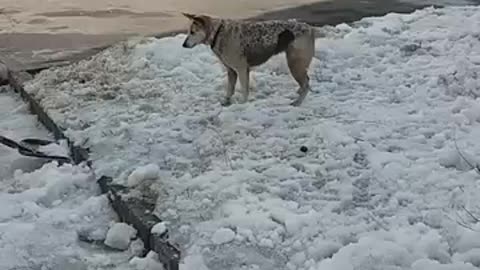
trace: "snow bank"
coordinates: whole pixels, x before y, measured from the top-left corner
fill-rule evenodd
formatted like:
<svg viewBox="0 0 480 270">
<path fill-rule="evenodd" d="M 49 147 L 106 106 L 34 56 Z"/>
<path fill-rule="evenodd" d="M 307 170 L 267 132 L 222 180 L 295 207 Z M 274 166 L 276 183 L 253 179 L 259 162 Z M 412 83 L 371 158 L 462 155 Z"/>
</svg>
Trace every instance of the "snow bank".
<svg viewBox="0 0 480 270">
<path fill-rule="evenodd" d="M 384 17 L 364 19 L 352 26 L 338 25 L 335 33 L 317 41 L 316 56 L 311 72 L 312 90 L 304 104 L 298 108 L 287 106 L 295 95 L 296 86 L 290 76 L 282 54 L 254 71 L 257 90 L 253 101 L 224 108 L 219 106 L 225 82 L 225 72 L 205 46 L 189 50 L 181 48 L 182 35 L 165 39 L 123 43 L 87 61 L 66 68 L 43 71 L 27 88 L 76 142 L 92 148 L 96 174 L 112 175 L 119 183 L 127 183 L 135 169 L 152 163 L 158 166 L 158 178 L 149 185 L 160 194 L 156 211 L 163 220 L 168 220 L 171 236 L 186 252 L 182 269 L 438 269 L 475 269 L 475 257 L 480 239 L 470 228 L 477 226 L 469 213 L 479 216 L 478 176 L 461 156 L 467 157 L 470 163 L 480 163 L 480 109 L 480 8 L 427 9 L 408 15 L 390 14 Z"/>
<path fill-rule="evenodd" d="M 114 269 L 125 270 L 130 269 L 129 256 L 140 256 L 143 249 L 143 243 L 138 240 L 134 241 L 126 252 L 113 252 L 98 244 L 104 241 L 109 223 L 116 218 L 105 196 L 100 196 L 93 172 L 87 167 L 67 164 L 60 166 L 56 163 L 45 163 L 45 160 L 20 156 L 17 151 L 0 144 L 0 269 L 59 269 Z M 0 89 L 0 134 L 15 140 L 26 138 L 52 139 L 51 135 L 36 121 L 36 117 L 28 113 L 27 107 L 11 89 L 5 87 Z M 47 148 L 58 153 L 63 147 L 50 145 Z"/>
<path fill-rule="evenodd" d="M 106 262 L 112 265 L 128 265 L 128 261 L 125 257 L 133 254 L 128 251 L 124 253 L 111 253 L 94 245 L 90 246 L 79 242 L 79 237 L 84 240 L 93 241 L 104 239 L 108 228 L 108 223 L 116 217 L 105 196 L 91 196 L 98 192 L 94 178 L 88 168 L 73 166 L 67 164 L 60 167 L 54 163 L 49 163 L 30 173 L 17 172 L 13 179 L 2 179 L 0 190 L 0 202 L 2 206 L 0 210 L 0 269 L 85 269 L 89 267 L 103 267 Z"/>
<path fill-rule="evenodd" d="M 19 96 L 13 94 L 13 90 L 6 86 L 2 86 L 0 90 L 0 135 L 4 136 L 13 140 L 18 141 L 24 138 L 42 138 L 47 139 L 51 137 L 46 130 L 42 128 L 40 128 L 35 116 L 31 115 L 28 110 L 28 106 L 21 100 Z M 41 167 L 44 162 L 43 160 L 35 158 L 31 158 L 20 155 L 17 150 L 9 148 L 0 143 L 0 179 L 11 178 L 17 169 L 28 172 L 32 171 Z"/>
</svg>

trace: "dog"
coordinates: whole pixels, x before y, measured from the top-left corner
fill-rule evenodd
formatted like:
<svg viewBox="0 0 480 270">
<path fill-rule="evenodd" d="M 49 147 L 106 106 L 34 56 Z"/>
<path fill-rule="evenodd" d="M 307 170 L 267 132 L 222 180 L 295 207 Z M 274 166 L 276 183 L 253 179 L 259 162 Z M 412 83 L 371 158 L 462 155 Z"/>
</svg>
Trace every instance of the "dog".
<svg viewBox="0 0 480 270">
<path fill-rule="evenodd" d="M 290 104 L 294 106 L 300 106 L 310 90 L 308 70 L 314 55 L 315 45 L 315 30 L 311 25 L 293 20 L 250 21 L 216 18 L 210 16 L 181 13 L 191 21 L 187 36 L 183 43 L 183 48 L 192 48 L 201 44 L 209 46 L 213 52 L 225 67 L 227 71 L 228 81 L 225 98 L 221 104 L 227 106 L 231 104 L 231 99 L 234 94 L 236 82 L 238 77 L 243 93 L 243 103 L 248 101 L 249 93 L 249 73 L 252 68 L 264 64 L 273 56 L 285 52 L 288 65 L 291 74 L 299 86 L 297 99 Z"/>
</svg>

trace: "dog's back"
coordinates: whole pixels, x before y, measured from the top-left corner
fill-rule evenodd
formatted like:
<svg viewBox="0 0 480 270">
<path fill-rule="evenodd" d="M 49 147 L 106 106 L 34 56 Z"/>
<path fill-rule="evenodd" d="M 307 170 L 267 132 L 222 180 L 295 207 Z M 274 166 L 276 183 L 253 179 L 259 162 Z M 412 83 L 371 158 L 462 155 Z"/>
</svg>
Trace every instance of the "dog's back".
<svg viewBox="0 0 480 270">
<path fill-rule="evenodd" d="M 307 24 L 292 20 L 284 21 L 276 20 L 255 22 L 250 21 L 224 20 L 224 28 L 219 40 L 219 50 L 222 51 L 222 47 L 227 48 L 237 47 L 242 55 L 246 60 L 249 66 L 257 66 L 262 64 L 274 55 L 285 51 L 294 40 L 301 37 L 313 38 L 313 29 Z"/>
</svg>

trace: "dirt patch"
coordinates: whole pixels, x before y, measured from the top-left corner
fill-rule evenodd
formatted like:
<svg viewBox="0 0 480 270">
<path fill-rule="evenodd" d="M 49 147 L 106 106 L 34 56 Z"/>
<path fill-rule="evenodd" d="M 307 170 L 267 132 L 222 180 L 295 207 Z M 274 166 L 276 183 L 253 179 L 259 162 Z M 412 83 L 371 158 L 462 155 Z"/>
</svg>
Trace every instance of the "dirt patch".
<svg viewBox="0 0 480 270">
<path fill-rule="evenodd" d="M 54 33 L 58 31 L 65 30 L 63 29 L 68 29 L 68 26 L 52 26 L 54 27 L 50 27 L 46 28 L 51 31 L 50 32 Z"/>
<path fill-rule="evenodd" d="M 20 10 L 12 9 L 4 8 L 0 8 L 0 15 L 8 15 L 18 13 L 22 12 Z"/>
<path fill-rule="evenodd" d="M 44 18 L 37 18 L 33 19 L 27 22 L 29 24 L 43 24 L 48 23 L 48 19 Z"/>
</svg>

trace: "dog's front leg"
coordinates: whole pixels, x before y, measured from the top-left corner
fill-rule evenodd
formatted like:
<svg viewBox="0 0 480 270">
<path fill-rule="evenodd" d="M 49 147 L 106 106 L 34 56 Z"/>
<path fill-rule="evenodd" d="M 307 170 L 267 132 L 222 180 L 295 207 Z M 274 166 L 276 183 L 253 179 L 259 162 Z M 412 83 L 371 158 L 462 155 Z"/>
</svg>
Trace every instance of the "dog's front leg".
<svg viewBox="0 0 480 270">
<path fill-rule="evenodd" d="M 223 106 L 227 106 L 231 105 L 231 97 L 234 95 L 235 91 L 235 87 L 237 80 L 237 72 L 233 69 L 229 67 L 226 67 L 227 71 L 228 82 L 226 91 L 226 95 L 224 100 L 222 103 Z"/>
<path fill-rule="evenodd" d="M 245 103 L 248 101 L 249 93 L 249 69 L 247 66 L 246 68 L 242 68 L 237 70 L 237 73 L 239 78 L 243 93 L 243 98 L 242 102 Z"/>
</svg>

